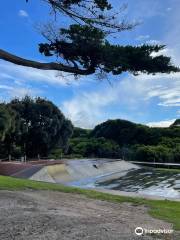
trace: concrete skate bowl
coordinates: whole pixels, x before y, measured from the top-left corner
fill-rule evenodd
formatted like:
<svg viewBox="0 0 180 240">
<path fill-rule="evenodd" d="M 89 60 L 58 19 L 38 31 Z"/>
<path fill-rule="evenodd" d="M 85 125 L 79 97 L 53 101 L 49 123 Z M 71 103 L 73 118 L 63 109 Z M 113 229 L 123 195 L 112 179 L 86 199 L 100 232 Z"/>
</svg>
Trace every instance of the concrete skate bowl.
<svg viewBox="0 0 180 240">
<path fill-rule="evenodd" d="M 121 160 L 101 159 L 84 159 L 82 160 L 66 160 L 60 164 L 53 164 L 44 166 L 30 177 L 32 180 L 49 182 L 58 183 L 71 186 L 75 186 L 83 188 L 93 188 L 97 190 L 110 192 L 114 191 L 118 194 L 124 194 L 130 196 L 137 196 L 161 198 L 174 199 L 180 200 L 180 172 L 162 171 L 154 168 L 146 167 L 141 167 L 129 162 Z"/>
<path fill-rule="evenodd" d="M 60 164 L 53 164 L 45 166 L 38 171 L 30 177 L 31 180 L 50 182 L 66 184 L 66 185 L 86 187 L 91 187 L 94 182 L 99 179 L 106 180 L 120 177 L 124 175 L 130 170 L 139 169 L 137 165 L 121 160 L 99 159 L 86 159 L 82 160 L 71 160 L 65 161 Z"/>
<path fill-rule="evenodd" d="M 78 160 L 60 160 L 32 161 L 27 163 L 13 162 L 0 162 L 0 175 L 13 176 L 13 177 L 31 179 L 31 180 L 55 183 L 58 183 L 71 186 L 75 186 L 83 188 L 93 188 L 102 191 L 113 191 L 117 194 L 123 194 L 133 196 L 140 196 L 140 195 L 149 197 L 154 196 L 164 198 L 180 199 L 180 172 L 166 171 L 162 171 L 155 168 L 147 167 L 141 167 L 135 164 L 122 160 L 100 159 L 85 159 L 81 160 L 77 159 Z"/>
</svg>

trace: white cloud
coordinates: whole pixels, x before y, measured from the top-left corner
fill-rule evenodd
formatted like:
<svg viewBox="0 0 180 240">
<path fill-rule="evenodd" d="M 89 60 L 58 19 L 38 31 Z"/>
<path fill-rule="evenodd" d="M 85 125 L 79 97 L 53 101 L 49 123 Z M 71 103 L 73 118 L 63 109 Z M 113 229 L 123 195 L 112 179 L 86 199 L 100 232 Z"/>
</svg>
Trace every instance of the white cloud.
<svg viewBox="0 0 180 240">
<path fill-rule="evenodd" d="M 9 91 L 11 96 L 14 97 L 21 97 L 19 98 L 26 96 L 24 95 L 33 96 L 38 96 L 41 92 L 40 90 L 36 90 L 31 88 L 26 88 L 20 87 L 22 88 L 18 87 L 20 88 L 14 88 L 10 90 L 12 91 Z"/>
<path fill-rule="evenodd" d="M 134 40 L 140 41 L 144 41 L 150 38 L 150 36 L 148 35 L 140 35 Z"/>
<path fill-rule="evenodd" d="M 36 96 L 38 96 L 41 92 L 41 91 L 37 89 L 33 89 L 32 87 L 25 86 L 27 87 L 20 87 L 15 85 L 13 86 L 6 85 L 4 84 L 5 85 L 0 85 L 0 92 L 2 97 L 3 95 L 4 99 L 1 98 L 1 100 L 8 100 L 15 97 L 19 97 L 20 98 L 25 96 L 26 95 L 33 96 L 31 97 Z"/>
<path fill-rule="evenodd" d="M 0 85 L 0 89 L 11 90 L 13 88 L 7 85 Z"/>
<path fill-rule="evenodd" d="M 66 101 L 62 104 L 62 108 L 64 112 L 73 122 L 77 126 L 88 128 L 94 127 L 96 124 L 106 120 L 108 118 L 121 118 L 125 119 L 134 120 L 139 115 L 145 116 L 146 112 L 148 114 L 149 109 L 151 101 L 155 99 L 155 102 L 153 101 L 154 106 L 150 106 L 153 108 L 156 105 L 167 107 L 176 107 L 180 105 L 180 83 L 179 81 L 180 73 L 167 75 L 168 74 L 158 74 L 157 76 L 149 75 L 141 75 L 136 77 L 129 75 L 125 78 L 118 82 L 115 82 L 113 87 L 108 85 L 103 89 L 90 92 L 83 91 L 78 93 L 70 100 Z M 118 107 L 115 113 L 112 110 L 113 105 L 114 106 Z M 105 113 L 108 107 L 110 107 L 109 115 Z"/>
<path fill-rule="evenodd" d="M 162 43 L 158 40 L 152 39 L 147 41 L 146 40 L 146 44 L 151 45 L 158 45 Z"/>
<path fill-rule="evenodd" d="M 122 80 L 123 81 L 116 82 L 113 86 L 107 85 L 102 89 L 87 92 L 85 91 L 77 92 L 75 96 L 71 99 L 62 103 L 60 107 L 68 118 L 71 119 L 75 126 L 87 128 L 92 128 L 99 123 L 103 121 L 107 120 L 107 118 L 113 119 L 114 118 L 130 119 L 131 114 L 129 113 L 127 116 L 126 112 L 120 110 L 113 112 L 112 109 L 106 113 L 106 108 L 109 107 L 118 106 L 116 105 L 124 106 L 128 109 L 134 111 L 138 114 L 137 112 L 139 107 L 137 99 L 139 100 L 137 96 L 142 92 L 140 87 L 132 84 L 130 77 Z"/>
<path fill-rule="evenodd" d="M 21 17 L 25 17 L 25 18 L 29 17 L 28 13 L 24 10 L 19 10 L 18 15 Z"/>
<path fill-rule="evenodd" d="M 180 117 L 180 110 L 178 110 L 177 113 L 177 117 Z"/>
<path fill-rule="evenodd" d="M 168 127 L 175 122 L 176 119 L 169 119 L 171 120 L 167 120 L 156 122 L 150 122 L 145 125 L 147 125 L 151 127 Z"/>
<path fill-rule="evenodd" d="M 73 99 L 69 101 L 65 101 L 62 105 L 63 110 L 68 118 L 72 120 L 76 127 L 77 126 L 87 128 L 91 128 L 102 121 L 103 121 L 103 107 L 107 106 L 115 101 L 117 97 L 116 94 L 112 94 L 105 92 L 106 93 L 98 92 L 83 92 L 83 93 L 76 95 Z"/>
<path fill-rule="evenodd" d="M 137 77 L 139 84 L 141 83 L 144 94 L 146 100 L 149 100 L 153 98 L 157 98 L 158 103 L 156 103 L 160 106 L 172 107 L 179 106 L 180 106 L 180 80 L 179 82 L 180 77 L 180 73 L 174 73 L 170 74 L 166 74 L 148 75 L 141 75 Z"/>
</svg>

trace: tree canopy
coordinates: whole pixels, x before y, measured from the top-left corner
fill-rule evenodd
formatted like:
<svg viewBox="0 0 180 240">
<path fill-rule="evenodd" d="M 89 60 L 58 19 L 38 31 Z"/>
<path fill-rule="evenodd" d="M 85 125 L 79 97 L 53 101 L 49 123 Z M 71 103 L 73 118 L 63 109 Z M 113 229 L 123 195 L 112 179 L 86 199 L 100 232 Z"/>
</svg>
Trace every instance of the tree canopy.
<svg viewBox="0 0 180 240">
<path fill-rule="evenodd" d="M 180 70 L 171 63 L 171 57 L 163 56 L 161 53 L 165 46 L 161 45 L 122 46 L 117 44 L 113 44 L 109 37 L 110 34 L 133 29 L 138 23 L 130 23 L 124 20 L 119 22 L 119 16 L 126 6 L 122 5 L 121 9 L 115 11 L 110 1 L 106 0 L 42 0 L 52 8 L 51 15 L 53 12 L 56 22 L 56 26 L 49 23 L 40 31 L 45 39 L 45 42 L 39 44 L 39 52 L 48 58 L 54 59 L 54 61 L 44 63 L 30 60 L 16 56 L 0 48 L 0 59 L 20 65 L 46 70 L 56 70 L 71 73 L 77 75 L 87 75 L 95 73 L 110 73 L 114 75 L 120 74 L 124 72 L 129 72 L 135 74 L 143 73 L 154 74 L 159 72 L 164 73 L 176 72 Z M 68 18 L 66 27 L 61 26 L 61 18 Z M 27 4 L 31 4 L 31 0 L 26 0 Z"/>
<path fill-rule="evenodd" d="M 51 102 L 45 99 L 40 98 L 32 99 L 27 96 L 22 99 L 14 99 L 9 103 L 5 105 L 5 103 L 0 109 L 0 136 L 1 152 L 4 148 L 3 154 L 11 155 L 14 149 L 21 149 L 21 155 L 26 155 L 29 157 L 37 157 L 39 155 L 43 156 L 47 156 L 52 149 L 56 147 L 60 148 L 65 151 L 67 147 L 69 139 L 73 131 L 73 127 L 70 121 L 66 119 L 60 110 Z"/>
</svg>

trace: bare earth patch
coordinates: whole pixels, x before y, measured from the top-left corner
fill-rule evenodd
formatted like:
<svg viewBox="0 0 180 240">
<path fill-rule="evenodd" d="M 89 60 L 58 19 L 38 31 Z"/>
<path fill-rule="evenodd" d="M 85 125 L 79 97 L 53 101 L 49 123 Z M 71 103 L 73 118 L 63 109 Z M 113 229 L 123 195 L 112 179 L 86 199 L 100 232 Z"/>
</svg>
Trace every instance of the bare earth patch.
<svg viewBox="0 0 180 240">
<path fill-rule="evenodd" d="M 180 235 L 177 231 L 172 235 L 165 236 L 153 235 L 146 235 L 139 237 L 135 235 L 134 231 L 136 227 L 143 227 L 149 229 L 157 229 L 161 228 L 172 229 L 172 225 L 157 219 L 155 219 L 148 215 L 146 206 L 138 206 L 128 203 L 113 203 L 97 200 L 87 198 L 81 195 L 66 193 L 47 191 L 0 191 L 0 239 L 3 240 L 81 240 L 124 240 L 143 239 L 147 240 L 156 239 L 180 239 Z"/>
</svg>

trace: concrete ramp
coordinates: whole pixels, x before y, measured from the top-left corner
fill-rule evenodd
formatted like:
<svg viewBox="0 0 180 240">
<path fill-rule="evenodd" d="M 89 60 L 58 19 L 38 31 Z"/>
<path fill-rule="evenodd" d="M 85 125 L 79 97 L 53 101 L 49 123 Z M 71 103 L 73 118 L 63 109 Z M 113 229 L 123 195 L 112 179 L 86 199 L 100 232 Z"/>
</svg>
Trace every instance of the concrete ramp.
<svg viewBox="0 0 180 240">
<path fill-rule="evenodd" d="M 49 173 L 47 168 L 46 166 L 42 168 L 28 179 L 31 179 L 32 180 L 46 182 L 55 183 L 55 181 Z"/>
<path fill-rule="evenodd" d="M 40 171 L 35 173 L 30 179 L 40 181 L 60 183 L 71 185 L 86 185 L 94 180 L 104 180 L 116 178 L 124 175 L 130 170 L 140 168 L 136 165 L 122 160 L 99 159 L 98 159 L 86 159 L 82 160 L 70 160 L 61 164 L 57 164 L 48 166 L 44 166 Z"/>
</svg>

